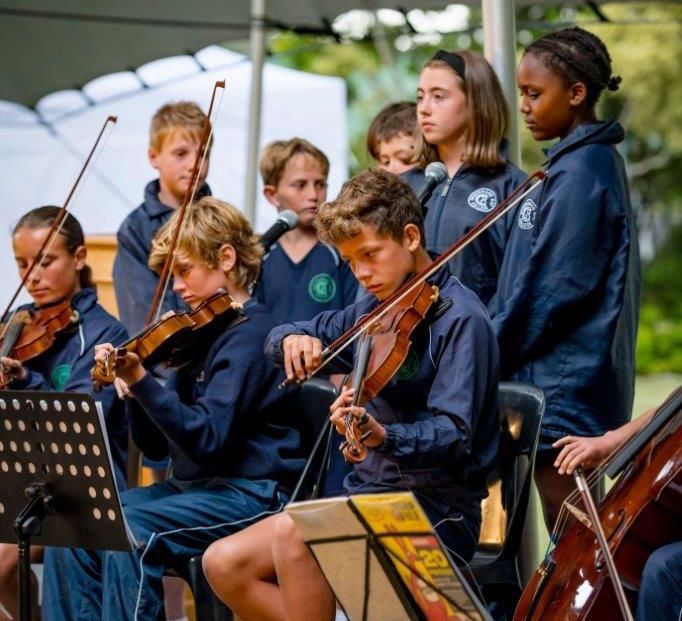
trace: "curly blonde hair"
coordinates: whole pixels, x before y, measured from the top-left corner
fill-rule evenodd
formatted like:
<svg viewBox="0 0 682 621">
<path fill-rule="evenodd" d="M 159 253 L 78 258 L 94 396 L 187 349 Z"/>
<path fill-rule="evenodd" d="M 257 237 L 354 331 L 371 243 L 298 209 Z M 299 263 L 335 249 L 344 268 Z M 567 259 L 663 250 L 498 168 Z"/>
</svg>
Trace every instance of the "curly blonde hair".
<svg viewBox="0 0 682 621">
<path fill-rule="evenodd" d="M 213 197 L 205 197 L 187 207 L 183 225 L 179 235 L 176 247 L 176 257 L 196 260 L 212 269 L 218 268 L 220 260 L 220 248 L 227 243 L 234 248 L 236 253 L 236 263 L 231 273 L 236 285 L 243 288 L 248 288 L 256 281 L 260 268 L 263 250 L 248 220 L 236 207 Z M 153 240 L 148 265 L 155 272 L 160 273 L 166 260 L 180 211 L 176 211 L 168 221 L 159 230 Z"/>
</svg>

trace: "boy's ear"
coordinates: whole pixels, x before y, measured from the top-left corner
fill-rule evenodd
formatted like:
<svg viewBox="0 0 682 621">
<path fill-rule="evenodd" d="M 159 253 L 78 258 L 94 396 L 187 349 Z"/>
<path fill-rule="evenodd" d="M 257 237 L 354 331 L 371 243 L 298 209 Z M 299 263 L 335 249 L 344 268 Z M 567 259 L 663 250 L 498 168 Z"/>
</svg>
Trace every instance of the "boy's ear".
<svg viewBox="0 0 682 621">
<path fill-rule="evenodd" d="M 421 245 L 422 240 L 421 237 L 421 233 L 418 226 L 412 223 L 408 223 L 404 228 L 405 241 L 410 252 L 416 252 Z"/>
<path fill-rule="evenodd" d="M 280 205 L 276 187 L 272 185 L 265 185 L 263 188 L 263 193 L 267 201 L 274 206 L 278 208 L 280 207 Z"/>
<path fill-rule="evenodd" d="M 577 107 L 581 105 L 585 102 L 588 92 L 586 84 L 582 82 L 576 82 L 570 87 L 570 91 L 569 104 L 574 107 Z"/>
<path fill-rule="evenodd" d="M 158 164 L 157 160 L 158 154 L 156 150 L 149 146 L 148 151 L 148 159 L 150 164 L 153 168 L 158 170 Z"/>
<path fill-rule="evenodd" d="M 226 275 L 233 269 L 236 263 L 237 256 L 234 247 L 230 244 L 223 244 L 219 250 L 219 267 Z"/>
</svg>

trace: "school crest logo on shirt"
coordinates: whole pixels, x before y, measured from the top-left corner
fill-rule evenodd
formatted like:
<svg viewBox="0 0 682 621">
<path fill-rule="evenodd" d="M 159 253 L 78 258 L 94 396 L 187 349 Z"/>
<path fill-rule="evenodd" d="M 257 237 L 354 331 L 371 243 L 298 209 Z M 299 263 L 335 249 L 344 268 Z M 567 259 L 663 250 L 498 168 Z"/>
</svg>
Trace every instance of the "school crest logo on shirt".
<svg viewBox="0 0 682 621">
<path fill-rule="evenodd" d="M 314 276 L 310 281 L 308 287 L 308 292 L 313 300 L 319 303 L 326 303 L 332 300 L 336 292 L 336 284 L 331 276 L 326 273 L 321 273 Z"/>
<path fill-rule="evenodd" d="M 518 219 L 517 221 L 520 228 L 525 230 L 532 229 L 535 223 L 536 213 L 537 207 L 533 200 L 529 198 L 522 205 L 519 211 Z"/>
<path fill-rule="evenodd" d="M 395 377 L 399 380 L 403 381 L 411 379 L 417 372 L 419 365 L 419 360 L 417 355 L 412 349 L 408 354 L 405 360 L 397 372 Z"/>
<path fill-rule="evenodd" d="M 497 204 L 497 197 L 493 190 L 486 188 L 479 188 L 470 194 L 467 200 L 469 206 L 476 210 L 483 212 L 490 212 Z"/>
<path fill-rule="evenodd" d="M 62 364 L 55 367 L 51 372 L 50 379 L 52 384 L 57 391 L 63 391 L 70 377 L 73 368 L 67 364 Z"/>
</svg>

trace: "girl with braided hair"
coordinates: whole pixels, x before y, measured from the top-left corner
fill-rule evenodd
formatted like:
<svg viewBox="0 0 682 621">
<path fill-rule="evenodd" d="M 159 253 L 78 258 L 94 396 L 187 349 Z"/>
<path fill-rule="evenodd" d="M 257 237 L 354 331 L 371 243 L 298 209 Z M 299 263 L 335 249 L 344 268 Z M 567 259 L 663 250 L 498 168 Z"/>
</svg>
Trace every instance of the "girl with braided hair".
<svg viewBox="0 0 682 621">
<path fill-rule="evenodd" d="M 564 498 L 572 488 L 572 479 L 560 476 L 553 466 L 559 452 L 553 445 L 562 436 L 596 436 L 618 427 L 629 421 L 633 401 L 635 344 L 639 310 L 640 272 L 638 244 L 623 161 L 614 146 L 624 139 L 624 129 L 615 120 L 598 121 L 594 107 L 604 89 L 616 90 L 621 78 L 612 75 L 610 55 L 600 38 L 580 28 L 571 28 L 544 36 L 526 48 L 516 74 L 521 96 L 521 111 L 535 140 L 560 139 L 548 151 L 548 178 L 521 205 L 505 251 L 497 293 L 489 305 L 502 354 L 502 378 L 533 383 L 544 390 L 546 401 L 535 473 L 547 527 L 551 531 Z"/>
</svg>

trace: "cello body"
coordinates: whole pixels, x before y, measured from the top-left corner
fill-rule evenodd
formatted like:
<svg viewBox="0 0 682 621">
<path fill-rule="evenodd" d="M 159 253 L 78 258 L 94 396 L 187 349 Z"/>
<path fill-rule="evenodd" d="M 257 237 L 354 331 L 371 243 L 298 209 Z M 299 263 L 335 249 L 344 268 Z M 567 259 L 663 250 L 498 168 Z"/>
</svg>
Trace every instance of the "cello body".
<svg viewBox="0 0 682 621">
<path fill-rule="evenodd" d="M 647 444 L 637 452 L 599 506 L 599 515 L 619 575 L 632 609 L 645 563 L 652 552 L 662 546 L 682 539 L 682 408 L 678 410 Z M 621 618 L 613 586 L 595 535 L 591 529 L 576 521 L 541 565 L 524 590 L 514 616 L 514 621 L 534 620 L 553 621 L 598 621 Z"/>
</svg>

